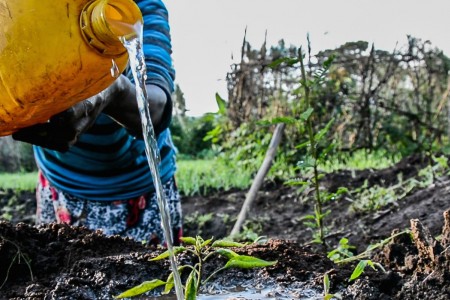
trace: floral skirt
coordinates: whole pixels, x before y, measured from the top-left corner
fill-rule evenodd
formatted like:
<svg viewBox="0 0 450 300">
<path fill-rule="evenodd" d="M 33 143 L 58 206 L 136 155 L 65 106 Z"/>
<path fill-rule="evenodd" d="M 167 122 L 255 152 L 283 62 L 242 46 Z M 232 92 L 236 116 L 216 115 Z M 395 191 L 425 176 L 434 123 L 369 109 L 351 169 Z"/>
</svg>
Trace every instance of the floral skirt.
<svg viewBox="0 0 450 300">
<path fill-rule="evenodd" d="M 96 201 L 79 198 L 61 191 L 51 185 L 43 175 L 39 172 L 39 179 L 36 191 L 37 207 L 36 222 L 40 224 L 45 223 L 64 223 L 75 226 L 83 226 L 93 230 L 102 230 L 105 235 L 118 235 L 131 238 L 154 245 L 164 244 L 165 242 L 159 210 L 156 192 L 151 192 L 136 198 L 116 201 Z M 180 198 L 174 177 L 164 184 L 163 190 L 165 195 L 171 220 L 172 233 L 174 245 L 178 245 L 182 232 L 182 216 Z"/>
</svg>

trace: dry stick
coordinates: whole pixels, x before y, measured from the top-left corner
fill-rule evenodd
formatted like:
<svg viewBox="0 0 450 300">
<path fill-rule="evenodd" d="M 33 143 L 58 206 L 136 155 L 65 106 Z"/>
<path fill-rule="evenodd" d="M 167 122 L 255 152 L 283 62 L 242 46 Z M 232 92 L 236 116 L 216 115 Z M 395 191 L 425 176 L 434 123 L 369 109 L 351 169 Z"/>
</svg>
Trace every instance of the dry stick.
<svg viewBox="0 0 450 300">
<path fill-rule="evenodd" d="M 263 162 L 257 174 L 247 195 L 237 219 L 237 220 L 230 234 L 232 237 L 238 234 L 246 218 L 247 213 L 250 209 L 259 189 L 260 189 L 265 177 L 269 170 L 271 166 L 276 153 L 277 148 L 280 143 L 283 131 L 284 131 L 285 125 L 284 123 L 279 123 L 276 127 L 271 140 L 269 147 L 267 151 Z"/>
</svg>

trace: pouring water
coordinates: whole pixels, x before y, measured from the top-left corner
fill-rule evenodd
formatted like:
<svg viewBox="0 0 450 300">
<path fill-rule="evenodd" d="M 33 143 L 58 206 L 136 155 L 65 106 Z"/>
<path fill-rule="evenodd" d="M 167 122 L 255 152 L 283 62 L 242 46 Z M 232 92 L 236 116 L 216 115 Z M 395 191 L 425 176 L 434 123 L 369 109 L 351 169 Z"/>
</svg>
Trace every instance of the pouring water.
<svg viewBox="0 0 450 300">
<path fill-rule="evenodd" d="M 143 28 L 142 24 L 138 23 L 133 27 L 136 34 L 119 37 L 121 41 L 127 50 L 129 55 L 129 60 L 135 83 L 136 89 L 136 94 L 139 111 L 141 118 L 143 135 L 146 148 L 146 153 L 155 188 L 157 196 L 159 209 L 161 214 L 162 226 L 165 236 L 166 245 L 170 255 L 170 261 L 174 278 L 175 289 L 178 300 L 184 300 L 184 293 L 173 250 L 173 240 L 169 210 L 163 189 L 158 166 L 160 162 L 160 158 L 154 131 L 153 125 L 151 121 L 149 108 L 146 101 L 147 95 L 145 82 L 146 76 L 146 68 L 145 59 L 142 46 L 143 46 L 142 35 Z"/>
</svg>

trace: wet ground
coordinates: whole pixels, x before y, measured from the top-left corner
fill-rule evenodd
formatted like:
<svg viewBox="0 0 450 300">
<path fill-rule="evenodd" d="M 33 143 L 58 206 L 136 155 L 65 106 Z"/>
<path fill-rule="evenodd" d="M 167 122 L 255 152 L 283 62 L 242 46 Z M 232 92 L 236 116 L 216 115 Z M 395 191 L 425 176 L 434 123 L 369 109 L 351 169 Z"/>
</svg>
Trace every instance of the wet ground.
<svg viewBox="0 0 450 300">
<path fill-rule="evenodd" d="M 328 250 L 311 242 L 311 231 L 301 222 L 301 217 L 310 214 L 313 208 L 294 188 L 277 183 L 267 183 L 260 192 L 246 223 L 243 238 L 267 237 L 263 244 L 255 244 L 234 250 L 239 253 L 277 262 L 274 266 L 261 269 L 231 269 L 220 273 L 203 291 L 203 299 L 323 299 L 323 280 L 326 273 L 330 280 L 330 293 L 339 293 L 341 299 L 450 299 L 450 213 L 443 213 L 450 209 L 450 177 L 441 176 L 428 185 L 409 189 L 401 200 L 370 212 L 350 209 L 353 196 L 347 195 L 329 203 L 326 208 L 332 211 L 326 219 Z M 101 233 L 62 225 L 33 226 L 34 195 L 30 193 L 15 194 L 5 190 L 0 196 L 0 214 L 9 219 L 0 223 L 0 299 L 108 299 L 146 280 L 167 278 L 169 265 L 166 261 L 148 261 L 161 252 L 139 243 L 117 237 L 105 237 Z M 213 192 L 206 197 L 184 197 L 185 236 L 225 237 L 230 231 L 245 196 L 245 191 Z M 324 186 L 332 191 L 343 185 L 353 191 L 365 184 L 389 187 L 411 178 L 416 178 L 426 162 L 417 157 L 409 157 L 390 169 L 353 172 L 338 172 L 323 179 Z M 356 248 L 353 253 L 361 253 L 369 246 L 408 228 L 412 233 L 399 235 L 384 246 L 376 249 L 366 259 L 385 268 L 373 270 L 368 266 L 359 278 L 349 282 L 349 278 L 360 259 L 346 264 L 336 264 L 327 258 L 327 252 L 336 247 L 341 238 L 346 237 Z M 225 262 L 224 258 L 214 257 L 205 265 L 206 275 Z M 237 296 L 227 295 L 223 290 L 248 291 Z M 193 263 L 193 258 L 184 254 L 180 259 L 185 263 Z"/>
</svg>

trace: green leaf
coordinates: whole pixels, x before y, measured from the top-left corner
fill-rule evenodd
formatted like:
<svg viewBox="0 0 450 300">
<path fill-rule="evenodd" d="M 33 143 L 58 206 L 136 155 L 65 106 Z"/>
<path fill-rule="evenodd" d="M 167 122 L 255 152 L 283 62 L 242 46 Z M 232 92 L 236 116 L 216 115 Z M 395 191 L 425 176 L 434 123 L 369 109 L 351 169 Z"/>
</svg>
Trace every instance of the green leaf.
<svg viewBox="0 0 450 300">
<path fill-rule="evenodd" d="M 315 215 L 309 214 L 311 215 L 306 215 L 302 217 L 299 219 L 300 221 L 305 220 L 313 220 L 315 219 Z"/>
<path fill-rule="evenodd" d="M 296 149 L 302 149 L 310 146 L 311 144 L 309 140 L 306 141 L 295 146 Z"/>
<path fill-rule="evenodd" d="M 316 222 L 312 222 L 307 221 L 303 222 L 304 225 L 310 228 L 317 228 L 317 224 Z"/>
<path fill-rule="evenodd" d="M 334 60 L 335 60 L 336 56 L 337 55 L 333 54 L 323 63 L 323 67 L 327 69 L 330 67 Z"/>
<path fill-rule="evenodd" d="M 168 277 L 166 281 L 166 284 L 163 292 L 161 293 L 163 294 L 167 294 L 173 289 L 174 285 L 174 276 L 173 272 L 171 272 Z M 179 274 L 182 274 L 183 270 L 189 267 L 186 265 L 185 265 L 177 268 Z"/>
<path fill-rule="evenodd" d="M 181 237 L 180 240 L 184 243 L 190 245 L 195 245 L 196 243 L 196 239 L 192 237 Z"/>
<path fill-rule="evenodd" d="M 374 263 L 370 260 L 368 260 L 367 263 L 373 270 L 377 271 L 377 270 Z"/>
<path fill-rule="evenodd" d="M 288 124 L 294 124 L 298 121 L 294 118 L 290 117 L 278 117 L 268 120 L 261 120 L 256 123 L 257 125 L 264 126 L 268 126 L 283 123 L 290 125 Z"/>
<path fill-rule="evenodd" d="M 168 250 L 166 251 L 154 258 L 150 259 L 150 261 L 156 261 L 168 258 L 169 256 L 169 252 Z M 178 246 L 173 248 L 174 254 L 175 255 L 182 252 L 186 250 L 186 248 L 182 246 Z"/>
<path fill-rule="evenodd" d="M 292 179 L 294 180 L 288 180 L 284 183 L 287 185 L 294 186 L 302 185 L 301 186 L 309 185 L 310 183 L 306 181 L 301 181 L 297 179 Z"/>
<path fill-rule="evenodd" d="M 367 267 L 368 261 L 369 260 L 361 260 L 356 267 L 350 277 L 349 281 L 352 281 L 358 278 L 364 272 L 366 265 Z"/>
<path fill-rule="evenodd" d="M 213 238 L 212 238 L 210 239 L 209 239 L 203 242 L 200 246 L 200 248 L 202 248 L 208 245 L 212 242 Z"/>
<path fill-rule="evenodd" d="M 223 116 L 226 115 L 227 110 L 226 107 L 226 102 L 217 92 L 215 95 L 217 104 L 218 104 L 219 109 L 218 113 Z"/>
<path fill-rule="evenodd" d="M 330 120 L 325 127 L 318 132 L 314 137 L 314 140 L 317 142 L 321 140 L 329 130 L 331 126 L 334 122 L 334 118 Z"/>
<path fill-rule="evenodd" d="M 279 66 L 284 63 L 285 63 L 289 66 L 291 66 L 300 61 L 296 58 L 283 57 L 278 59 L 277 59 L 268 65 L 269 68 L 275 68 Z"/>
<path fill-rule="evenodd" d="M 246 246 L 245 244 L 232 241 L 226 240 L 216 240 L 212 245 L 212 247 L 242 247 Z"/>
<path fill-rule="evenodd" d="M 313 158 L 311 157 L 306 157 L 305 160 L 301 161 L 298 162 L 297 167 L 300 169 L 310 168 L 314 167 L 315 162 Z"/>
<path fill-rule="evenodd" d="M 117 299 L 121 299 L 136 296 L 152 290 L 156 288 L 165 284 L 167 283 L 163 281 L 158 279 L 155 279 L 150 281 L 146 281 L 141 284 L 126 291 L 113 298 Z"/>
<path fill-rule="evenodd" d="M 171 272 L 168 277 L 166 281 L 165 287 L 163 292 L 161 293 L 163 294 L 167 294 L 171 291 L 174 286 L 174 276 L 173 272 Z"/>
<path fill-rule="evenodd" d="M 239 256 L 238 254 L 233 251 L 229 249 L 217 248 L 219 249 L 215 249 L 215 252 L 222 256 L 227 257 L 225 258 L 231 259 L 231 258 Z"/>
<path fill-rule="evenodd" d="M 340 239 L 339 244 L 342 245 L 348 245 L 349 240 L 346 238 L 344 237 Z"/>
<path fill-rule="evenodd" d="M 228 261 L 224 267 L 224 269 L 231 268 L 236 268 L 249 269 L 253 268 L 266 267 L 275 265 L 278 261 L 267 261 L 257 258 L 250 256 L 243 255 L 239 255 L 232 258 Z"/>
<path fill-rule="evenodd" d="M 300 119 L 304 121 L 307 121 L 309 119 L 311 115 L 314 111 L 315 110 L 311 107 L 310 106 L 307 110 L 300 115 Z"/>
<path fill-rule="evenodd" d="M 197 292 L 197 279 L 195 271 L 193 269 L 190 274 L 188 278 L 186 283 L 186 287 L 185 300 L 196 300 Z"/>
<path fill-rule="evenodd" d="M 330 282 L 328 274 L 325 274 L 324 277 L 324 291 L 325 295 L 329 294 L 330 286 Z"/>
</svg>

